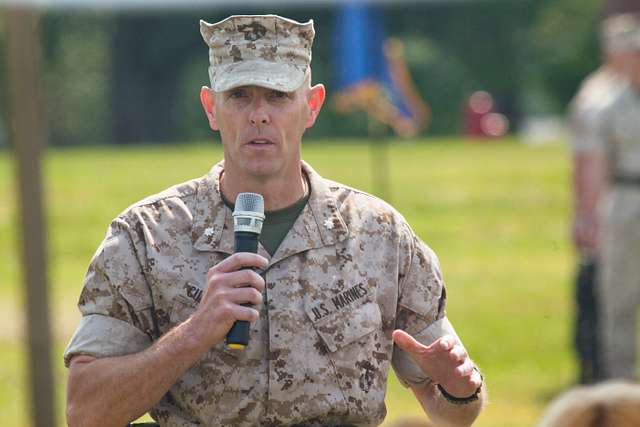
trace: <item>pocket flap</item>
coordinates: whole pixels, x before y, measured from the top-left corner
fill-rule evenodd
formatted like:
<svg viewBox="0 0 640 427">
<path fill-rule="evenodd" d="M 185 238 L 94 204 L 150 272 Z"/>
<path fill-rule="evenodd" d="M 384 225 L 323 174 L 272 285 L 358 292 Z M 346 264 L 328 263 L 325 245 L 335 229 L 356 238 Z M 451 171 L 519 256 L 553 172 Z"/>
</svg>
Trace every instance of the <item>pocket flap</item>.
<svg viewBox="0 0 640 427">
<path fill-rule="evenodd" d="M 381 314 L 379 306 L 374 302 L 369 301 L 358 306 L 336 312 L 315 322 L 314 327 L 325 343 L 330 352 L 334 352 L 339 348 L 349 344 L 367 335 L 375 330 L 380 328 L 381 322 Z"/>
</svg>

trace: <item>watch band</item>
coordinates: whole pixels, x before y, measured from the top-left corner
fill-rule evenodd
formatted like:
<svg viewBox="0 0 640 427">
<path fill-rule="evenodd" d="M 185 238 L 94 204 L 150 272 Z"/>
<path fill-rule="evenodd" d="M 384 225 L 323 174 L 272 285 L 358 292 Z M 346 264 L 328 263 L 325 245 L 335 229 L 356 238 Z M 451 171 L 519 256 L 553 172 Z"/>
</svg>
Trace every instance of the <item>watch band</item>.
<svg viewBox="0 0 640 427">
<path fill-rule="evenodd" d="M 479 387 L 475 391 L 473 394 L 467 397 L 462 397 L 462 398 L 454 396 L 449 393 L 439 384 L 437 384 L 437 388 L 444 398 L 449 402 L 456 405 L 462 405 L 470 403 L 475 401 L 479 399 L 479 395 L 482 389 L 482 386 L 484 382 L 484 379 L 482 375 L 476 367 L 472 368 L 479 373 L 481 378 L 481 383 Z"/>
</svg>

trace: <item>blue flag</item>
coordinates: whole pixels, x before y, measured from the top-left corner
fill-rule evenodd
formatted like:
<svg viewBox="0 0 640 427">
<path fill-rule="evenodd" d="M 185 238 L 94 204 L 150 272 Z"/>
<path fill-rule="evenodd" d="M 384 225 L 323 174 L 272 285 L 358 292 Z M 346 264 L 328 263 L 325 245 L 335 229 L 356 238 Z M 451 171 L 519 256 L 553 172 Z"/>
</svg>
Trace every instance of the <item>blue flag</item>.
<svg viewBox="0 0 640 427">
<path fill-rule="evenodd" d="M 333 98 L 334 105 L 341 111 L 364 110 L 375 119 L 392 127 L 399 136 L 414 136 L 426 127 L 430 114 L 429 109 L 416 90 L 409 73 L 404 56 L 402 43 L 398 39 L 385 37 L 383 26 L 383 14 L 375 6 L 362 2 L 347 2 L 339 7 L 335 18 L 333 47 L 335 73 L 337 90 Z"/>
</svg>

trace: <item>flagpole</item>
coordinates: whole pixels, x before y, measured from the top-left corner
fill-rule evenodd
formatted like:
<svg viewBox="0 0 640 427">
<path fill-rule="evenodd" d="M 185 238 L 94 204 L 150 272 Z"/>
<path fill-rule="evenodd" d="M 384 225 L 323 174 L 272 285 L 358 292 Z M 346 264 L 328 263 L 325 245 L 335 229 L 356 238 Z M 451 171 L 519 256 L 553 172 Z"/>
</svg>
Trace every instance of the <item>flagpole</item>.
<svg viewBox="0 0 640 427">
<path fill-rule="evenodd" d="M 371 154 L 371 172 L 374 194 L 386 201 L 391 204 L 390 171 L 388 126 L 377 120 L 370 114 L 366 114 L 367 118 L 367 127 L 370 144 Z"/>
</svg>

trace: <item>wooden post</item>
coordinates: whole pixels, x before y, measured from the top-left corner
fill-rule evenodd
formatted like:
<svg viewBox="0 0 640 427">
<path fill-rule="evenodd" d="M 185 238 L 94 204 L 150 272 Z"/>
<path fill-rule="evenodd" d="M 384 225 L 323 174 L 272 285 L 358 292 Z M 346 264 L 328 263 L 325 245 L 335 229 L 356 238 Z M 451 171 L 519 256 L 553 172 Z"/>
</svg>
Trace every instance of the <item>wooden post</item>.
<svg viewBox="0 0 640 427">
<path fill-rule="evenodd" d="M 390 182 L 390 171 L 388 126 L 380 122 L 369 114 L 367 114 L 367 124 L 371 150 L 371 169 L 373 185 L 373 193 L 388 203 L 392 203 L 392 198 Z"/>
<path fill-rule="evenodd" d="M 56 425 L 54 389 L 52 370 L 50 321 L 49 313 L 46 251 L 46 230 L 44 221 L 41 170 L 41 152 L 46 140 L 46 130 L 41 87 L 43 77 L 40 72 L 41 51 L 38 13 L 31 9 L 18 7 L 6 9 L 8 86 L 10 107 L 10 140 L 15 152 L 19 205 L 21 224 L 21 257 L 22 275 L 25 285 L 26 318 L 29 359 L 28 366 L 30 384 L 32 427 L 51 427 Z"/>
</svg>

